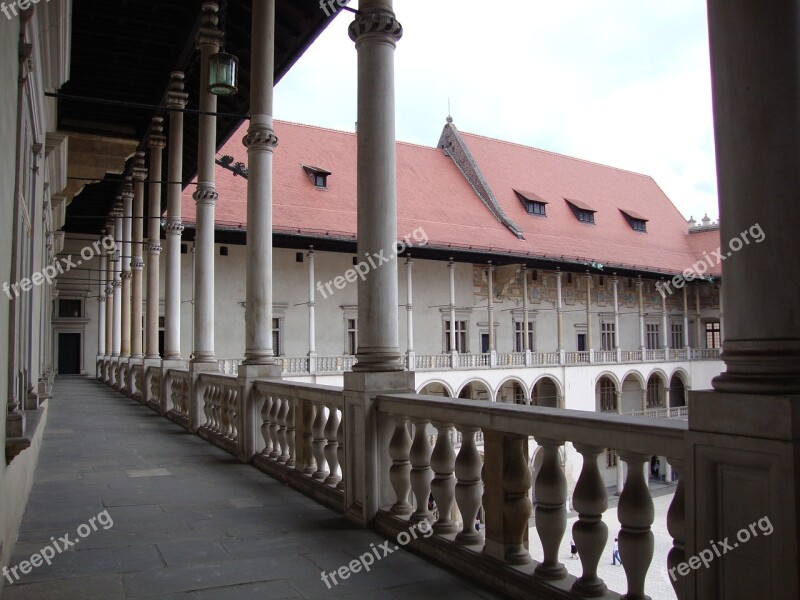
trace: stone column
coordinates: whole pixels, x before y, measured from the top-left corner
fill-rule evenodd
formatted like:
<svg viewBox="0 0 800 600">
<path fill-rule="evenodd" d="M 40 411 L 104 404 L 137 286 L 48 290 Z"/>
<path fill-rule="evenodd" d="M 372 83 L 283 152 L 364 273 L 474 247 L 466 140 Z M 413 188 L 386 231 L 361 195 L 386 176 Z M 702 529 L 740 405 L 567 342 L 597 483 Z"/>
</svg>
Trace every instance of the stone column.
<svg viewBox="0 0 800 600">
<path fill-rule="evenodd" d="M 395 259 L 371 271 L 358 289 L 359 335 L 358 361 L 353 371 L 344 373 L 343 465 L 346 517 L 362 526 L 371 524 L 378 510 L 393 493 L 388 481 L 388 446 L 393 427 L 387 420 L 379 419 L 374 403 L 377 394 L 391 390 L 414 392 L 414 373 L 409 371 L 404 372 L 398 339 L 398 278 L 397 263 Z M 361 0 L 359 13 L 348 30 L 358 52 L 358 250 L 362 256 L 396 254 L 397 229 L 396 214 L 396 178 L 394 92 L 394 48 L 403 31 L 393 12 L 391 0 Z"/>
<path fill-rule="evenodd" d="M 557 314 L 557 328 L 558 346 L 557 350 L 559 355 L 559 363 L 563 365 L 565 362 L 563 317 L 563 273 L 558 269 L 556 273 L 557 293 L 557 304 L 556 308 Z"/>
<path fill-rule="evenodd" d="M 687 354 L 686 358 L 690 360 L 690 351 L 689 324 L 688 294 L 687 286 L 683 286 L 683 329 L 684 347 Z"/>
<path fill-rule="evenodd" d="M 409 257 L 406 261 L 407 289 L 407 368 L 414 371 L 415 365 L 414 338 L 413 315 L 413 260 Z"/>
<path fill-rule="evenodd" d="M 636 282 L 638 302 L 639 326 L 640 348 L 642 354 L 641 359 L 645 359 L 645 351 L 646 347 L 645 338 L 644 302 L 643 297 L 643 282 L 641 276 L 637 276 L 637 280 Z"/>
<path fill-rule="evenodd" d="M 586 314 L 587 336 L 587 347 L 589 354 L 589 362 L 592 363 L 594 358 L 592 316 L 591 312 L 592 298 L 592 284 L 593 278 L 591 274 L 587 272 L 585 277 L 587 290 L 586 303 Z"/>
<path fill-rule="evenodd" d="M 694 288 L 695 290 L 695 300 L 696 322 L 695 324 L 697 341 L 696 345 L 698 349 L 705 348 L 705 341 L 703 338 L 703 328 L 701 320 L 701 305 L 700 288 L 699 284 L 695 284 Z"/>
<path fill-rule="evenodd" d="M 532 360 L 529 338 L 530 331 L 529 322 L 529 309 L 528 286 L 528 269 L 527 265 L 523 265 L 521 274 L 523 279 L 522 293 L 523 299 L 523 350 L 525 354 L 525 366 L 531 366 Z"/>
<path fill-rule="evenodd" d="M 456 306 L 455 299 L 456 295 L 455 290 L 455 263 L 451 257 L 448 264 L 449 274 L 449 295 L 450 329 L 449 334 L 451 354 L 451 367 L 454 368 L 458 367 L 458 351 L 456 347 Z"/>
<path fill-rule="evenodd" d="M 148 216 L 147 271 L 147 302 L 146 325 L 146 358 L 153 360 L 160 359 L 159 348 L 160 286 L 160 259 L 161 247 L 160 242 L 161 220 L 161 183 L 163 167 L 162 157 L 163 149 L 166 144 L 166 139 L 163 134 L 163 118 L 154 116 L 149 140 L 150 152 L 150 175 Z"/>
<path fill-rule="evenodd" d="M 181 192 L 184 127 L 184 115 L 182 111 L 188 102 L 188 94 L 184 92 L 184 73 L 176 71 L 172 73 L 167 98 L 167 107 L 171 109 L 169 127 L 168 176 L 167 191 L 168 197 L 167 218 L 165 226 L 166 235 L 165 320 L 165 335 L 164 360 L 181 360 L 180 338 L 181 334 L 181 257 L 180 248 L 183 228 L 181 210 Z"/>
<path fill-rule="evenodd" d="M 218 196 L 215 186 L 216 119 L 212 113 L 217 111 L 217 98 L 207 90 L 209 57 L 218 53 L 224 36 L 218 25 L 218 4 L 206 1 L 202 6 L 201 26 L 197 36 L 197 45 L 201 53 L 201 66 L 199 98 L 200 110 L 203 114 L 199 118 L 198 147 L 198 185 L 193 197 L 196 203 L 195 271 L 194 292 L 194 347 L 192 364 L 205 364 L 209 370 L 217 367 L 214 347 L 214 317 L 215 247 L 214 243 L 215 227 L 215 206 Z M 248 307 L 248 313 L 252 313 L 256 307 Z M 256 225 L 248 222 L 248 228 Z"/>
<path fill-rule="evenodd" d="M 800 598 L 797 558 L 800 553 L 800 520 L 797 510 L 800 486 L 798 430 L 800 426 L 800 317 L 797 307 L 797 283 L 800 279 L 800 213 L 797 208 L 800 171 L 797 167 L 800 145 L 800 1 L 778 0 L 774 2 L 707 0 L 720 214 L 720 235 L 724 245 L 760 231 L 764 237 L 722 263 L 722 283 L 725 302 L 725 338 L 722 356 L 728 370 L 712 381 L 715 392 L 692 392 L 687 450 L 687 540 L 685 556 L 692 556 L 708 547 L 708 540 L 738 539 L 739 548 L 689 575 L 688 598 Z M 754 522 L 769 526 L 770 536 L 753 527 L 758 536 L 738 537 Z"/>
<path fill-rule="evenodd" d="M 662 294 L 661 299 L 662 331 L 663 329 L 662 345 L 665 355 L 665 360 L 669 359 L 670 336 L 668 315 L 666 303 L 666 296 Z"/>
<path fill-rule="evenodd" d="M 98 293 L 98 338 L 97 345 L 98 347 L 97 356 L 98 361 L 106 354 L 106 283 L 107 257 L 101 253 L 99 259 L 100 269 Z M 106 235 L 105 229 L 102 234 Z"/>
<path fill-rule="evenodd" d="M 120 355 L 124 360 L 130 357 L 131 345 L 131 281 L 132 277 L 131 264 L 131 248 L 132 218 L 133 212 L 132 208 L 134 193 L 129 177 L 127 177 L 122 196 L 123 204 L 122 233 L 121 264 L 121 347 Z M 140 182 L 136 181 L 137 187 Z"/>
<path fill-rule="evenodd" d="M 402 34 L 402 27 L 392 12 L 392 0 L 367 0 L 359 5 L 360 13 L 349 28 L 350 38 L 354 41 L 358 54 L 358 251 L 361 256 L 395 255 L 397 238 L 394 54 L 396 44 Z M 397 261 L 393 260 L 368 272 L 365 280 L 358 283 L 359 340 L 356 371 L 397 371 L 403 369 L 398 339 L 398 284 Z"/>
<path fill-rule="evenodd" d="M 262 0 L 254 4 L 252 40 L 253 44 L 252 58 L 251 117 L 247 135 L 244 139 L 248 154 L 247 220 L 248 226 L 246 276 L 246 336 L 245 365 L 275 365 L 272 336 L 273 300 L 273 247 L 272 240 L 273 184 L 273 154 L 278 141 L 273 129 L 273 87 L 274 83 L 275 7 L 274 0 Z"/>
<path fill-rule="evenodd" d="M 487 278 L 487 290 L 488 294 L 487 299 L 488 327 L 490 362 L 490 366 L 495 366 L 496 362 L 495 332 L 494 329 L 494 308 L 493 279 L 494 267 L 490 263 L 486 270 Z"/>
<path fill-rule="evenodd" d="M 315 293 L 316 289 L 315 260 L 316 255 L 311 245 L 308 253 L 309 265 L 308 273 L 309 295 L 309 311 L 308 315 L 309 329 L 309 372 L 314 373 L 316 370 L 316 359 L 317 355 L 316 348 L 316 332 Z"/>
<path fill-rule="evenodd" d="M 621 336 L 620 323 L 619 298 L 619 279 L 615 274 L 612 278 L 614 310 L 614 349 L 616 356 L 616 361 L 617 363 L 621 362 L 621 351 L 620 340 Z"/>
<path fill-rule="evenodd" d="M 105 317 L 105 359 L 109 361 L 113 352 L 114 308 L 114 290 L 115 264 L 112 259 L 114 258 L 114 250 L 106 252 L 106 263 L 105 292 L 106 296 Z M 116 223 L 115 219 L 111 218 L 106 222 L 106 230 L 107 234 L 111 239 L 115 239 L 115 227 Z"/>
<path fill-rule="evenodd" d="M 719 309 L 720 331 L 720 344 L 724 346 L 725 336 L 725 323 L 723 301 L 723 294 L 724 288 L 720 286 L 719 293 Z"/>
<path fill-rule="evenodd" d="M 144 266 L 142 256 L 144 205 L 144 182 L 147 176 L 145 165 L 144 152 L 137 153 L 134 163 L 133 174 L 135 185 L 133 208 L 132 239 L 132 252 L 131 267 L 133 276 L 132 283 L 131 353 L 133 357 L 139 359 L 143 358 L 142 327 L 142 273 Z"/>
<path fill-rule="evenodd" d="M 625 476 L 625 465 L 618 453 L 615 449 L 617 453 L 616 474 L 617 483 L 616 488 L 616 495 L 621 495 L 624 488 Z M 615 392 L 617 411 L 618 414 L 622 414 L 622 403 L 623 397 L 621 389 Z"/>
<path fill-rule="evenodd" d="M 115 221 L 115 241 L 116 247 L 114 267 L 113 288 L 113 330 L 112 358 L 119 358 L 121 351 L 121 336 L 122 296 L 121 283 L 123 245 L 122 242 L 122 220 L 121 195 L 118 199 L 119 204 L 115 207 L 114 213 Z"/>
</svg>

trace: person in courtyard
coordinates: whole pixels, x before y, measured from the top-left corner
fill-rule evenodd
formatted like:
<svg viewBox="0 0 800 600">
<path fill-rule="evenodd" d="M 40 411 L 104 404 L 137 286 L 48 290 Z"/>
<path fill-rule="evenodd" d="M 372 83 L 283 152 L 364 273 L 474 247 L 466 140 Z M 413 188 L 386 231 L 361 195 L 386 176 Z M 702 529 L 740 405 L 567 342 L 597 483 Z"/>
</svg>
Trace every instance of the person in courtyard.
<svg viewBox="0 0 800 600">
<path fill-rule="evenodd" d="M 570 546 L 571 558 L 576 560 L 578 552 L 577 551 L 577 547 L 574 541 L 575 540 L 570 540 Z"/>
<path fill-rule="evenodd" d="M 612 565 L 616 565 L 618 560 L 620 565 L 622 564 L 621 559 L 619 552 L 618 538 L 615 538 L 614 540 L 612 552 Z"/>
</svg>

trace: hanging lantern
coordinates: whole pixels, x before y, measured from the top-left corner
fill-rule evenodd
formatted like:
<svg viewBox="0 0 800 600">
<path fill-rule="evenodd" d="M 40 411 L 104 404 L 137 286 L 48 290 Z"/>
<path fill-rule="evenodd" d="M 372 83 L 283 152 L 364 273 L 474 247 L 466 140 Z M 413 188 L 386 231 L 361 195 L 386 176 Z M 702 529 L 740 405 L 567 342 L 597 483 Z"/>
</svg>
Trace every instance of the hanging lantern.
<svg viewBox="0 0 800 600">
<path fill-rule="evenodd" d="M 238 57 L 224 52 L 220 52 L 209 57 L 208 73 L 209 73 L 208 91 L 213 94 L 219 96 L 227 96 L 236 94 L 238 91 L 237 83 L 238 71 Z"/>
</svg>

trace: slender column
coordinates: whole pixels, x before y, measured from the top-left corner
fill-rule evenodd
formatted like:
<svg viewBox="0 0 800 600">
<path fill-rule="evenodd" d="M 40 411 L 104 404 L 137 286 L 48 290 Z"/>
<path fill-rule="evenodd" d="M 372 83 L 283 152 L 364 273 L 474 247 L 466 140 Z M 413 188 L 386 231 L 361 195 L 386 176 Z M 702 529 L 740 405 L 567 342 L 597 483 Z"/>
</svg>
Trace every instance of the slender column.
<svg viewBox="0 0 800 600">
<path fill-rule="evenodd" d="M 557 294 L 557 304 L 556 308 L 557 312 L 557 329 L 558 345 L 557 350 L 559 354 L 559 360 L 560 364 L 564 364 L 564 344 L 563 309 L 563 274 L 560 269 L 556 271 Z"/>
<path fill-rule="evenodd" d="M 798 0 L 783 0 L 767 3 L 745 0 L 731 3 L 720 0 L 708 0 L 710 50 L 716 150 L 720 205 L 720 236 L 724 246 L 748 233 L 759 242 L 751 243 L 722 265 L 722 297 L 732 300 L 726 304 L 723 359 L 728 369 L 711 383 L 717 391 L 766 395 L 800 392 L 800 320 L 797 309 L 797 283 L 800 279 L 800 235 L 800 213 L 797 209 L 797 191 L 800 187 L 800 170 L 796 167 L 800 150 L 800 50 L 800 25 Z"/>
<path fill-rule="evenodd" d="M 218 196 L 215 185 L 216 117 L 211 114 L 217 111 L 217 98 L 207 90 L 207 83 L 201 83 L 199 95 L 199 107 L 202 114 L 199 118 L 198 147 L 198 185 L 193 197 L 197 204 L 196 215 L 194 305 L 194 350 L 193 363 L 212 363 L 216 361 L 214 349 L 214 258 L 215 206 Z M 202 6 L 202 24 L 198 32 L 197 45 L 201 53 L 201 65 L 200 82 L 208 82 L 208 61 L 211 56 L 218 53 L 224 33 L 217 27 L 219 6 L 213 2 L 204 2 Z M 248 306 L 249 321 L 256 307 Z M 247 222 L 252 231 L 259 226 L 255 223 Z"/>
<path fill-rule="evenodd" d="M 98 357 L 102 356 L 106 354 L 106 313 L 107 309 L 106 302 L 106 283 L 107 257 L 101 254 L 99 258 L 100 269 L 98 299 L 98 349 L 97 353 Z M 102 234 L 107 235 L 106 229 Z"/>
<path fill-rule="evenodd" d="M 402 35 L 402 28 L 392 9 L 392 0 L 363 0 L 359 6 L 359 14 L 348 30 L 358 52 L 358 229 L 358 250 L 360 255 L 371 256 L 380 253 L 394 256 L 397 238 L 394 54 L 396 44 Z M 398 340 L 398 276 L 396 259 L 370 271 L 365 280 L 358 283 L 359 335 L 357 371 L 398 371 L 403 369 Z"/>
<path fill-rule="evenodd" d="M 105 357 L 107 361 L 110 358 L 113 352 L 114 308 L 114 270 L 115 264 L 113 260 L 114 254 L 113 250 L 106 253 L 106 266 L 105 289 L 106 300 L 105 313 Z M 115 240 L 115 219 L 111 218 L 106 222 L 106 231 L 108 236 Z"/>
<path fill-rule="evenodd" d="M 121 266 L 121 348 L 120 355 L 124 358 L 130 357 L 131 345 L 131 282 L 132 276 L 131 263 L 132 208 L 134 193 L 130 181 L 130 177 L 127 177 L 122 196 L 123 202 L 122 237 Z"/>
<path fill-rule="evenodd" d="M 621 495 L 625 484 L 625 466 L 617 451 L 617 465 L 616 472 L 617 478 L 616 495 Z M 618 414 L 622 414 L 622 393 L 620 389 L 615 392 L 617 412 Z"/>
<path fill-rule="evenodd" d="M 616 361 L 621 363 L 621 351 L 620 340 L 621 336 L 619 302 L 619 279 L 615 274 L 612 278 L 614 310 L 614 349 L 616 356 Z"/>
<path fill-rule="evenodd" d="M 142 331 L 142 272 L 144 265 L 142 258 L 144 199 L 144 184 L 147 174 L 145 166 L 144 152 L 138 153 L 134 162 L 133 175 L 135 183 L 133 207 L 132 240 L 132 252 L 131 267 L 133 276 L 132 283 L 131 353 L 134 358 L 143 358 Z"/>
<path fill-rule="evenodd" d="M 166 144 L 166 139 L 163 134 L 163 119 L 159 117 L 153 117 L 149 142 L 150 150 L 150 174 L 148 220 L 147 266 L 147 303 L 146 326 L 146 359 L 160 359 L 159 349 L 160 283 L 160 259 L 161 247 L 160 243 L 161 219 L 161 183 L 163 167 L 163 149 Z"/>
<path fill-rule="evenodd" d="M 523 265 L 521 274 L 522 274 L 523 283 L 522 287 L 523 313 L 523 350 L 527 355 L 531 350 L 529 342 L 529 310 L 528 287 L 528 270 L 527 265 Z M 526 365 L 528 362 L 527 357 L 526 359 Z"/>
<path fill-rule="evenodd" d="M 309 357 L 312 361 L 316 356 L 316 329 L 315 306 L 315 283 L 316 279 L 315 272 L 315 253 L 311 245 L 308 255 L 309 265 L 308 275 L 309 277 L 309 312 L 308 316 L 309 322 Z M 310 367 L 310 371 L 313 372 L 317 369 Z"/>
<path fill-rule="evenodd" d="M 684 347 L 687 353 L 686 359 L 691 359 L 689 353 L 690 349 L 689 326 L 688 292 L 687 288 L 685 285 L 683 288 L 683 335 Z"/>
<path fill-rule="evenodd" d="M 589 353 L 589 361 L 593 363 L 593 333 L 591 309 L 592 299 L 592 281 L 593 279 L 591 274 L 587 272 L 585 277 L 586 281 L 587 294 L 586 299 L 586 315 L 587 337 L 587 349 Z"/>
<path fill-rule="evenodd" d="M 273 128 L 274 49 L 275 45 L 275 0 L 262 0 L 253 4 L 252 28 L 251 119 L 247 134 L 243 141 L 248 153 L 248 180 L 247 203 L 248 230 L 246 276 L 246 321 L 245 364 L 256 365 L 275 365 L 272 331 L 273 305 L 273 254 L 272 233 L 273 211 L 273 154 L 278 141 Z"/>
<path fill-rule="evenodd" d="M 700 289 L 699 285 L 695 285 L 695 303 L 696 321 L 695 325 L 697 338 L 696 343 L 697 348 L 701 349 L 705 347 L 705 341 L 703 338 L 703 329 L 701 319 L 701 304 Z"/>
<path fill-rule="evenodd" d="M 121 206 L 115 206 L 114 214 L 115 220 L 115 241 L 117 250 L 115 255 L 113 285 L 114 289 L 113 294 L 113 333 L 112 358 L 119 358 L 121 351 L 121 332 L 122 304 L 122 283 L 121 279 L 122 267 L 122 256 L 124 252 L 122 240 L 122 214 Z M 121 203 L 121 195 L 118 199 Z"/>
<path fill-rule="evenodd" d="M 643 282 L 641 276 L 638 276 L 636 282 L 638 301 L 640 345 L 640 349 L 642 353 L 642 360 L 644 360 L 645 342 L 645 331 L 644 312 L 643 289 Z"/>
<path fill-rule="evenodd" d="M 490 362 L 491 366 L 494 366 L 496 354 L 495 342 L 494 319 L 494 308 L 493 279 L 494 267 L 490 263 L 486 270 L 487 277 L 488 291 L 487 309 L 488 315 L 488 326 Z"/>
<path fill-rule="evenodd" d="M 724 323 L 725 325 L 723 302 L 723 289 L 724 288 L 720 287 L 719 294 L 719 309 L 720 331 L 720 344 L 723 344 L 725 339 L 725 330 Z"/>
<path fill-rule="evenodd" d="M 413 370 L 415 366 L 414 355 L 414 339 L 413 316 L 413 260 L 409 257 L 406 261 L 407 291 L 407 347 L 408 369 Z"/>
<path fill-rule="evenodd" d="M 449 333 L 451 353 L 451 366 L 454 368 L 458 366 L 458 351 L 456 347 L 456 325 L 455 321 L 456 317 L 455 290 L 455 264 L 451 257 L 448 265 L 449 273 L 449 284 L 450 302 L 449 306 L 450 312 L 450 329 Z"/>
<path fill-rule="evenodd" d="M 170 360 L 181 359 L 180 337 L 181 333 L 181 259 L 180 248 L 183 229 L 181 211 L 181 192 L 184 126 L 184 116 L 181 110 L 187 105 L 188 95 L 184 91 L 184 73 L 173 71 L 167 97 L 167 108 L 177 109 L 170 112 L 169 136 L 168 197 L 167 220 L 165 225 L 166 237 L 166 245 L 165 338 L 164 358 Z"/>
<path fill-rule="evenodd" d="M 662 327 L 663 331 L 662 342 L 662 347 L 665 353 L 665 358 L 668 358 L 669 341 L 668 320 L 668 314 L 666 304 L 666 296 L 661 294 L 661 299 L 662 307 L 661 311 L 662 315 Z"/>
</svg>

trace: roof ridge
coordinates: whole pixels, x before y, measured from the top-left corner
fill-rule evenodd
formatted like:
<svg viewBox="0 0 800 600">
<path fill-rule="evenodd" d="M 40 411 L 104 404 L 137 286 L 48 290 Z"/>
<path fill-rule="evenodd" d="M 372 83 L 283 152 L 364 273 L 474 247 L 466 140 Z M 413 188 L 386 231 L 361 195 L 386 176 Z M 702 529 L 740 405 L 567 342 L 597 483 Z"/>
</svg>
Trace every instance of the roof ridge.
<svg viewBox="0 0 800 600">
<path fill-rule="evenodd" d="M 531 145 L 523 144 L 489 136 L 468 132 L 461 132 L 462 134 L 474 137 L 535 151 L 572 160 L 584 163 L 607 168 L 626 173 L 652 179 L 651 175 L 614 166 L 599 162 L 541 148 L 536 147 Z"/>
<path fill-rule="evenodd" d="M 345 134 L 351 136 L 356 136 L 357 132 L 316 125 L 283 119 L 274 119 L 273 123 L 290 125 L 334 133 Z M 437 147 L 414 142 L 405 141 L 396 139 L 394 143 L 403 145 L 417 147 L 429 150 L 438 151 Z"/>
</svg>

